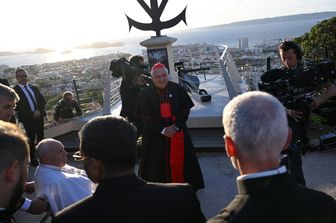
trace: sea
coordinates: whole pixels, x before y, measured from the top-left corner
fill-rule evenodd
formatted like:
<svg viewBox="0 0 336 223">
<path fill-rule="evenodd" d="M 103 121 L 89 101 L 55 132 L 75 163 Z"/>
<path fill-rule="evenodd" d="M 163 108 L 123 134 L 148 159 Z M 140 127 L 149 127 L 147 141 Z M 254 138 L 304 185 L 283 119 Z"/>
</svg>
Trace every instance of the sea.
<svg viewBox="0 0 336 223">
<path fill-rule="evenodd" d="M 173 32 L 169 32 L 167 35 L 179 39 L 173 45 L 179 45 L 198 43 L 206 43 L 222 45 L 227 45 L 230 47 L 238 47 L 239 39 L 246 37 L 248 38 L 250 49 L 266 40 L 279 39 L 291 39 L 300 36 L 305 33 L 310 31 L 311 28 L 323 19 L 315 19 L 296 20 L 290 21 L 281 21 L 268 23 L 254 24 L 243 24 L 229 25 L 191 29 L 185 31 Z M 145 35 L 144 38 L 134 38 L 124 39 L 125 45 L 118 47 L 113 47 L 93 49 L 75 49 L 65 52 L 33 53 L 19 54 L 8 56 L 4 56 L 0 57 L 0 65 L 7 65 L 11 67 L 16 67 L 24 65 L 29 65 L 47 63 L 78 59 L 87 58 L 121 52 L 133 54 L 142 54 L 142 50 L 146 50 L 138 43 L 146 39 Z"/>
</svg>

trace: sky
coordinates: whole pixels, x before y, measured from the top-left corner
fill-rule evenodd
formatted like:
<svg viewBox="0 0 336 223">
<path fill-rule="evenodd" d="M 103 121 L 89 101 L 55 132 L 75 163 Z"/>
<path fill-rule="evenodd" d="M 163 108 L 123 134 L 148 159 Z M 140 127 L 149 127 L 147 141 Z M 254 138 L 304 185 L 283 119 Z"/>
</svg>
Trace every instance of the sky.
<svg viewBox="0 0 336 223">
<path fill-rule="evenodd" d="M 150 23 L 151 19 L 136 0 L 0 0 L 0 25 L 1 29 L 0 40 L 0 51 L 17 51 L 38 48 L 46 48 L 62 50 L 83 44 L 102 41 L 122 41 L 126 38 L 136 38 L 140 36 L 150 37 L 156 34 L 151 31 L 140 31 L 133 28 L 130 32 L 125 14 L 137 21 L 144 23 Z M 297 14 L 330 11 L 336 11 L 336 0 L 330 0 L 210 0 L 169 0 L 161 17 L 161 22 L 175 17 L 187 6 L 186 18 L 188 26 L 182 22 L 170 29 L 161 31 L 163 35 L 173 31 L 228 23 L 247 20 Z M 150 0 L 144 1 L 150 6 Z M 162 0 L 157 0 L 159 5 Z"/>
</svg>

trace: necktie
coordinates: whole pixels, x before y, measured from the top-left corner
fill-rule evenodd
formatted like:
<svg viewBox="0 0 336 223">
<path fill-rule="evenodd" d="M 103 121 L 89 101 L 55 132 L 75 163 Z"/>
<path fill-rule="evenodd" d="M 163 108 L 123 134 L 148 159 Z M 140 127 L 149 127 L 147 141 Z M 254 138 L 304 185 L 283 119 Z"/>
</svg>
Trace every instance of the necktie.
<svg viewBox="0 0 336 223">
<path fill-rule="evenodd" d="M 37 105 L 35 100 L 33 96 L 29 90 L 26 84 L 24 87 L 28 93 L 29 96 L 32 102 L 33 102 L 34 108 L 33 110 L 35 111 L 37 109 Z"/>
</svg>

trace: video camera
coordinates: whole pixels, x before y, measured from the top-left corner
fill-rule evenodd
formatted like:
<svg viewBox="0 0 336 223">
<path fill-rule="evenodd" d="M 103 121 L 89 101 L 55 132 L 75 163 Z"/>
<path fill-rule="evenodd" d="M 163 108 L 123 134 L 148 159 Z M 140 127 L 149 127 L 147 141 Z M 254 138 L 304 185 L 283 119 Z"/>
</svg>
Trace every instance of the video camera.
<svg viewBox="0 0 336 223">
<path fill-rule="evenodd" d="M 313 63 L 309 62 L 307 67 L 303 68 L 300 73 L 294 70 L 282 69 L 276 69 L 270 70 L 264 73 L 261 77 L 262 84 L 258 82 L 259 90 L 264 91 L 271 94 L 277 98 L 285 107 L 290 109 L 302 111 L 304 118 L 308 118 L 310 110 L 309 105 L 312 101 L 312 98 L 316 92 L 320 89 L 323 84 L 334 81 L 336 78 L 335 68 L 335 64 L 331 62 Z"/>
<path fill-rule="evenodd" d="M 201 68 L 193 69 L 185 69 L 184 66 L 183 62 L 175 62 L 174 65 L 175 71 L 177 72 L 180 86 L 184 88 L 187 92 L 192 93 L 192 92 L 196 93 L 200 95 L 200 99 L 202 102 L 206 102 L 211 101 L 211 96 L 205 89 L 201 89 L 199 88 L 200 84 L 200 80 L 197 76 L 188 74 L 188 73 L 192 73 L 194 72 L 210 70 L 210 67 Z"/>
<path fill-rule="evenodd" d="M 110 71 L 112 71 L 112 76 L 115 77 L 122 77 L 129 81 L 131 81 L 136 77 L 140 75 L 144 74 L 143 76 L 147 85 L 152 83 L 151 74 L 146 70 L 147 66 L 145 65 L 136 64 L 129 61 L 124 58 L 119 58 L 121 59 L 113 59 L 111 62 L 110 67 Z"/>
</svg>

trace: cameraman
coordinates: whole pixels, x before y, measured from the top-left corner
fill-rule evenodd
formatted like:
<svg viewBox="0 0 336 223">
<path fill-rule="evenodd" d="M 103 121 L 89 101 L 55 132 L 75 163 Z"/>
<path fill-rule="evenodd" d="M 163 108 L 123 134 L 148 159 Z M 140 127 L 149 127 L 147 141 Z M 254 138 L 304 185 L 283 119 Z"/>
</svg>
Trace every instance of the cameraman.
<svg viewBox="0 0 336 223">
<path fill-rule="evenodd" d="M 307 134 L 307 122 L 309 118 L 310 109 L 316 109 L 323 103 L 330 98 L 336 93 L 336 86 L 330 82 L 326 82 L 322 87 L 324 91 L 319 95 L 313 98 L 311 103 L 304 108 L 298 110 L 295 108 L 287 107 L 286 111 L 288 119 L 288 123 L 292 130 L 293 135 L 291 145 L 287 151 L 288 157 L 288 168 L 290 173 L 297 183 L 304 185 L 306 184 L 303 173 L 301 153 L 300 149 L 304 146 L 309 146 L 309 142 Z M 304 72 L 302 60 L 303 53 L 299 45 L 292 41 L 284 41 L 278 48 L 283 65 L 282 72 L 266 72 L 261 77 L 262 82 L 269 83 L 279 80 L 289 80 L 297 88 L 313 84 L 314 78 L 311 74 L 314 72 Z"/>
<path fill-rule="evenodd" d="M 120 91 L 122 106 L 121 110 L 120 115 L 125 118 L 130 122 L 134 124 L 137 128 L 138 136 L 142 135 L 143 125 L 143 121 L 139 118 L 135 116 L 135 109 L 138 95 L 142 89 L 146 86 L 145 81 L 143 74 L 138 71 L 133 70 L 126 74 L 123 78 L 120 87 Z M 137 55 L 130 58 L 130 62 L 134 64 L 139 66 L 139 68 L 144 68 L 144 57 Z"/>
</svg>

